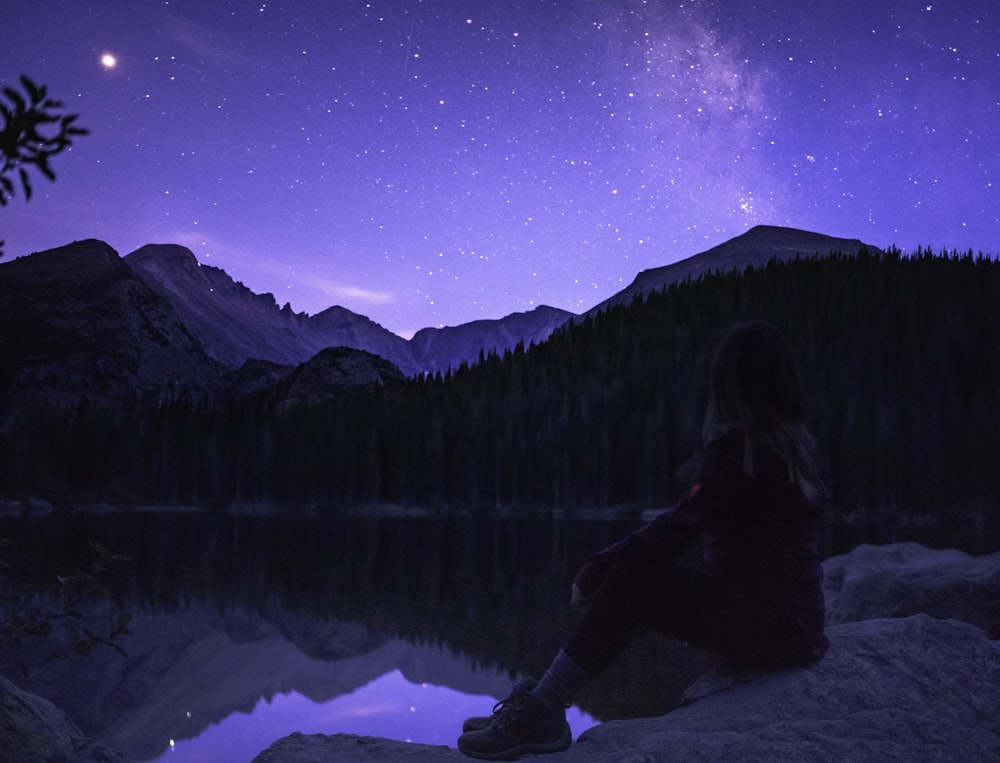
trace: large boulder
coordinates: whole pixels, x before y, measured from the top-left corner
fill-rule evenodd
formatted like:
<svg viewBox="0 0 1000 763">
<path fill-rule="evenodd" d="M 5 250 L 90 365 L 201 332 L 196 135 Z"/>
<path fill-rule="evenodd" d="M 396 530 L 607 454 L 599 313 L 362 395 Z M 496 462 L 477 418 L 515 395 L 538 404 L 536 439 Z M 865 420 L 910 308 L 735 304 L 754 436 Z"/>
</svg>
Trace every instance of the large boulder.
<svg viewBox="0 0 1000 763">
<path fill-rule="evenodd" d="M 546 759 L 579 763 L 593 761 L 631 763 L 662 761 L 709 760 L 770 761 L 867 760 L 947 761 L 1000 759 L 1000 642 L 989 640 L 981 628 L 954 620 L 937 620 L 923 614 L 905 618 L 868 620 L 828 628 L 832 648 L 824 659 L 809 668 L 760 674 L 703 694 L 697 701 L 661 717 L 609 722 L 588 730 L 565 752 Z M 467 761 L 458 750 L 340 734 L 336 735 L 294 735 L 278 741 L 255 758 L 253 763 L 357 763 L 361 761 Z"/>
<path fill-rule="evenodd" d="M 126 763 L 126 758 L 121 754 L 86 737 L 69 717 L 46 699 L 20 690 L 6 679 L 0 676 L 0 761 L 14 763 Z"/>
<path fill-rule="evenodd" d="M 906 542 L 882 546 L 860 545 L 849 553 L 828 559 L 823 564 L 825 576 L 824 585 L 828 626 L 879 617 L 906 617 L 920 612 L 940 619 L 955 618 L 981 627 L 994 639 L 1000 638 L 1000 552 L 976 557 L 957 550 L 931 550 L 918 543 Z"/>
</svg>

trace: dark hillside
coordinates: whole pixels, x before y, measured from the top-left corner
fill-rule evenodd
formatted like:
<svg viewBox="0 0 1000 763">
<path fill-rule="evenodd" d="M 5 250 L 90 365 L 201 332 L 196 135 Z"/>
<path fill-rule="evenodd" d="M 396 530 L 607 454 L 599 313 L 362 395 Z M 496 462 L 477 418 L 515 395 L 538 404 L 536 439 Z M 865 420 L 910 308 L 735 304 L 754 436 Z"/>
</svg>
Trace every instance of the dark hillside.
<svg viewBox="0 0 1000 763">
<path fill-rule="evenodd" d="M 147 286 L 109 246 L 97 240 L 88 240 L 0 264 L 0 419 L 12 397 L 18 400 L 18 414 L 43 405 L 69 404 L 84 396 L 107 403 L 119 400 L 126 393 L 144 392 L 161 399 L 194 394 L 209 387 L 222 369 L 208 357 L 167 300 Z"/>
<path fill-rule="evenodd" d="M 869 541 L 906 538 L 912 528 L 933 526 L 945 533 L 983 523 L 1000 494 L 1000 475 L 993 463 L 1000 439 L 1000 264 L 980 257 L 859 253 L 775 263 L 740 274 L 710 274 L 589 318 L 536 347 L 523 348 L 444 376 L 393 383 L 369 391 L 347 391 L 314 404 L 288 407 L 265 401 L 205 410 L 181 404 L 60 419 L 18 435 L 46 456 L 29 469 L 4 463 L 3 485 L 65 500 L 112 493 L 137 502 L 276 502 L 312 511 L 333 513 L 380 504 L 422 505 L 435 510 L 494 511 L 640 509 L 667 506 L 684 490 L 693 446 L 699 440 L 706 352 L 717 331 L 741 319 L 764 318 L 777 324 L 799 354 L 813 403 L 812 423 L 826 462 L 835 516 Z M 103 435 L 112 451 L 96 455 L 90 444 Z M 83 472 L 69 465 L 89 458 L 93 461 Z M 71 476 L 86 473 L 86 485 Z"/>
</svg>

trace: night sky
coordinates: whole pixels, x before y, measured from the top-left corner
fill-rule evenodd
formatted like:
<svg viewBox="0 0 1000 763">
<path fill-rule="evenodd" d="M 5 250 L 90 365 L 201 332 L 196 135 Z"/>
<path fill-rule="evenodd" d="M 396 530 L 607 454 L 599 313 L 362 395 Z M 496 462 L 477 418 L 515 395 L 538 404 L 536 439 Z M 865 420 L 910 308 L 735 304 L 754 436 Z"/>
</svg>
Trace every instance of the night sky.
<svg viewBox="0 0 1000 763">
<path fill-rule="evenodd" d="M 0 78 L 9 86 L 23 73 L 48 86 L 92 133 L 53 161 L 57 183 L 37 178 L 33 200 L 14 199 L 0 214 L 6 259 L 94 236 L 124 255 L 147 243 L 179 243 L 253 289 L 310 314 L 340 304 L 406 337 L 424 326 L 451 325 L 549 305 L 580 313 L 625 287 L 639 271 L 688 257 L 760 224 L 787 225 L 909 250 L 921 245 L 1000 253 L 1000 5 L 994 0 L 815 0 L 648 2 L 637 0 L 268 0 L 264 2 L 208 0 L 7 0 L 0 25 Z"/>
</svg>

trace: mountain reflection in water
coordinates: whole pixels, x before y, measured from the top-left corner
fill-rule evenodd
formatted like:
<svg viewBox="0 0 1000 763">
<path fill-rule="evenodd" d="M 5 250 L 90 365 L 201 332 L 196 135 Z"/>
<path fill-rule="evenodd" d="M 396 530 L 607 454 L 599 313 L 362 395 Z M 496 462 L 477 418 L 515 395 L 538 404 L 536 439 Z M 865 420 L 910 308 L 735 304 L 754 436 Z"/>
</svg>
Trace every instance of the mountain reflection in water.
<svg viewBox="0 0 1000 763">
<path fill-rule="evenodd" d="M 258 517 L 217 514 L 126 513 L 43 517 L 2 521 L 0 535 L 15 540 L 17 570 L 36 586 L 85 565 L 86 540 L 100 541 L 109 551 L 130 557 L 116 572 L 110 598 L 86 606 L 98 627 L 112 621 L 118 606 L 133 614 L 132 635 L 122 641 L 129 658 L 101 648 L 90 657 L 33 667 L 27 681 L 9 671 L 9 679 L 59 705 L 91 736 L 137 760 L 246 760 L 292 731 L 365 734 L 421 741 L 455 744 L 464 716 L 488 714 L 495 700 L 506 696 L 515 676 L 541 674 L 566 637 L 574 619 L 567 604 L 570 579 L 588 554 L 621 536 L 628 523 L 409 518 L 331 521 L 278 516 Z M 589 716 L 604 719 L 666 712 L 703 665 L 700 654 L 657 637 L 645 637 L 579 701 Z M 235 751 L 249 735 L 244 726 L 260 730 L 265 739 L 253 738 L 249 755 Z M 202 744 L 211 745 L 211 753 L 179 757 Z M 574 734 L 594 721 L 575 715 Z M 433 697 L 417 703 L 406 691 Z M 386 702 L 405 708 L 402 719 Z"/>
<path fill-rule="evenodd" d="M 276 696 L 270 701 L 261 699 L 250 714 L 236 713 L 204 730 L 196 739 L 176 742 L 156 763 L 197 763 L 202 761 L 216 763 L 241 763 L 250 760 L 274 741 L 296 730 L 304 734 L 330 734 L 336 732 L 392 738 L 415 743 L 453 746 L 465 717 L 487 713 L 498 698 L 492 696 L 465 694 L 446 687 L 410 683 L 397 669 L 347 695 L 319 704 L 295 692 Z M 574 707 L 568 711 L 567 717 L 575 737 L 595 724 L 594 720 Z"/>
</svg>

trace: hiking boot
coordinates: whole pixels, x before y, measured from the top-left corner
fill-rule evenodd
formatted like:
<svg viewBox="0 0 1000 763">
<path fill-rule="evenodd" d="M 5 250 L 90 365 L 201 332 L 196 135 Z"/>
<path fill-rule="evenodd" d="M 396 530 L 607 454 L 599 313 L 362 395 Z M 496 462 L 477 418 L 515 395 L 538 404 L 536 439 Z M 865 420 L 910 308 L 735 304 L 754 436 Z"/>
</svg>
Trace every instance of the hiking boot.
<svg viewBox="0 0 1000 763">
<path fill-rule="evenodd" d="M 572 744 L 572 733 L 566 721 L 564 707 L 553 708 L 519 685 L 515 685 L 509 697 L 501 703 L 492 717 L 490 725 L 482 729 L 463 733 L 458 741 L 457 748 L 468 756 L 488 760 L 514 760 L 524 755 L 563 751 Z"/>
<path fill-rule="evenodd" d="M 481 730 L 486 728 L 491 725 L 493 721 L 502 710 L 508 700 L 502 700 L 494 705 L 492 715 L 488 716 L 477 716 L 466 719 L 462 728 L 463 733 Z M 527 677 L 519 680 L 515 683 L 513 691 L 519 691 L 529 692 L 533 690 L 537 684 L 536 678 Z"/>
</svg>

